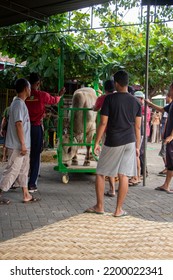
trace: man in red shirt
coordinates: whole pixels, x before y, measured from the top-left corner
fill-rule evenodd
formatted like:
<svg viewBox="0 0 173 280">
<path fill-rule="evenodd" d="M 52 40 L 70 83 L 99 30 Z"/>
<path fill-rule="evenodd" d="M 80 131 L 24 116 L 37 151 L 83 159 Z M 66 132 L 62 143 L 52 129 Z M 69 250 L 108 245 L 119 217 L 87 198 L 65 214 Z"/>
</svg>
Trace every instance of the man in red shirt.
<svg viewBox="0 0 173 280">
<path fill-rule="evenodd" d="M 30 176 L 28 184 L 28 188 L 30 192 L 34 192 L 37 191 L 37 181 L 40 165 L 40 154 L 42 150 L 43 142 L 43 132 L 42 123 L 45 112 L 45 105 L 49 105 L 56 104 L 60 101 L 61 97 L 65 92 L 65 88 L 62 88 L 59 93 L 59 96 L 51 96 L 49 93 L 42 91 L 39 90 L 40 84 L 40 78 L 38 74 L 36 73 L 31 73 L 30 76 L 31 92 L 31 96 L 25 100 L 28 109 L 31 123 L 31 141 L 30 164 Z"/>
<path fill-rule="evenodd" d="M 94 111 L 97 111 L 101 109 L 105 99 L 106 95 L 109 94 L 113 93 L 115 91 L 114 86 L 114 82 L 111 80 L 107 80 L 106 82 L 105 80 L 104 86 L 105 94 L 102 95 L 98 97 L 95 104 L 93 108 Z"/>
</svg>

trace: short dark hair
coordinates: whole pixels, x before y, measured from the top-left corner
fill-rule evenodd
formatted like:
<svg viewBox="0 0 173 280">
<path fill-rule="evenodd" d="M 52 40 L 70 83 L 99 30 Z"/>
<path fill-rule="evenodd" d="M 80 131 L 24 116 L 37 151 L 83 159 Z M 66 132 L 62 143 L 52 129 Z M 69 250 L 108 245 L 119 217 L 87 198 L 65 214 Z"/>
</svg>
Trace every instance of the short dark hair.
<svg viewBox="0 0 173 280">
<path fill-rule="evenodd" d="M 113 80 L 106 80 L 104 84 L 104 87 L 105 91 L 112 92 L 116 89 L 115 88 Z"/>
<path fill-rule="evenodd" d="M 133 87 L 132 86 L 128 86 L 128 92 L 133 95 L 134 95 L 135 91 Z"/>
<path fill-rule="evenodd" d="M 15 88 L 17 93 L 21 93 L 26 87 L 29 87 L 29 83 L 28 80 L 27 80 L 24 78 L 19 78 L 21 79 L 17 79 L 15 83 Z"/>
<path fill-rule="evenodd" d="M 129 80 L 128 74 L 127 72 L 123 70 L 121 70 L 117 71 L 114 75 L 114 82 L 116 82 L 121 86 L 128 86 Z"/>
<path fill-rule="evenodd" d="M 36 82 L 40 81 L 40 75 L 39 77 L 38 73 L 32 72 L 30 75 L 29 80 L 31 85 L 35 84 Z"/>
</svg>

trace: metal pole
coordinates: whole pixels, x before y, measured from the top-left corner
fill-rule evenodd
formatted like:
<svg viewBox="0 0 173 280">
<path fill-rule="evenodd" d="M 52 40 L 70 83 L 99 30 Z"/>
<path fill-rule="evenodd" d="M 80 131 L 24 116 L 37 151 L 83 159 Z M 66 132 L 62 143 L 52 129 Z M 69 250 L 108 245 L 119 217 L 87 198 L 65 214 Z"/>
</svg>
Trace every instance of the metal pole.
<svg viewBox="0 0 173 280">
<path fill-rule="evenodd" d="M 147 8 L 147 20 L 146 37 L 146 56 L 145 73 L 145 99 L 148 99 L 148 87 L 149 67 L 149 36 L 150 18 L 150 6 L 148 3 Z M 143 186 L 147 185 L 146 184 L 146 157 L 147 139 L 146 132 L 147 114 L 147 106 L 145 106 L 144 121 L 144 155 L 144 162 L 143 179 Z"/>
<path fill-rule="evenodd" d="M 58 79 L 59 83 L 58 84 L 58 90 L 60 90 L 64 85 L 64 46 L 63 42 L 60 43 L 59 56 L 59 64 Z"/>
</svg>

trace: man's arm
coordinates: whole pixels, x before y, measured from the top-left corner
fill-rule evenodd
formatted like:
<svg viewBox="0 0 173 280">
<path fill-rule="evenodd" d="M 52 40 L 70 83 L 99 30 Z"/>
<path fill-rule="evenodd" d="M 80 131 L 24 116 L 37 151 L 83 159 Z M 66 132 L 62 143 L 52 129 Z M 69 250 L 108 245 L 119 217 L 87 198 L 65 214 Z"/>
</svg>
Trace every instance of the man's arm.
<svg viewBox="0 0 173 280">
<path fill-rule="evenodd" d="M 58 93 L 58 95 L 54 96 L 53 96 L 50 94 L 46 92 L 42 91 L 41 93 L 42 99 L 45 105 L 51 105 L 58 104 L 61 98 L 64 94 L 66 91 L 65 87 L 63 87 L 63 89 L 62 87 Z"/>
<path fill-rule="evenodd" d="M 135 128 L 136 144 L 136 154 L 139 158 L 140 143 L 141 139 L 141 117 L 136 117 L 135 120 Z"/>
<path fill-rule="evenodd" d="M 98 111 L 102 108 L 103 102 L 100 102 L 101 100 L 100 96 L 99 96 L 96 101 L 95 104 L 92 109 L 95 111 Z"/>
<path fill-rule="evenodd" d="M 17 123 L 16 121 L 16 127 L 17 133 L 19 140 L 19 141 L 21 145 L 21 154 L 24 155 L 27 153 L 27 149 L 25 145 L 24 133 L 23 129 L 23 125 L 22 121 L 18 121 Z"/>
<path fill-rule="evenodd" d="M 170 143 L 173 139 L 173 129 L 171 133 L 167 138 L 166 136 L 165 143 L 165 144 Z"/>
<path fill-rule="evenodd" d="M 94 151 L 95 155 L 96 153 L 97 155 L 100 150 L 100 146 L 99 144 L 105 131 L 107 124 L 108 120 L 108 116 L 102 115 L 101 116 L 100 123 L 97 129 L 96 138 Z"/>
<path fill-rule="evenodd" d="M 162 113 L 164 112 L 164 107 L 163 107 L 156 105 L 153 103 L 148 99 L 145 100 L 145 101 L 148 105 L 149 106 L 156 110 L 157 111 L 158 111 Z"/>
<path fill-rule="evenodd" d="M 5 135 L 4 129 L 7 123 L 7 120 L 4 116 L 1 123 L 1 124 L 0 134 L 3 138 Z"/>
</svg>

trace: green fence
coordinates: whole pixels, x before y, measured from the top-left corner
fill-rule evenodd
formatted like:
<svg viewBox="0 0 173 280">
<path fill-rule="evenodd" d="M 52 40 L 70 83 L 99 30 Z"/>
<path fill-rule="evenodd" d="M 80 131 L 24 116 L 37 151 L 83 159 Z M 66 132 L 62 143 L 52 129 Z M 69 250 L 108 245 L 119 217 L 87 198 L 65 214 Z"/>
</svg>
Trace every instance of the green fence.
<svg viewBox="0 0 173 280">
<path fill-rule="evenodd" d="M 16 91 L 13 89 L 0 89 L 0 115 L 2 118 L 2 115 L 6 107 L 8 107 L 11 103 L 14 97 L 15 95 L 16 97 Z"/>
</svg>

